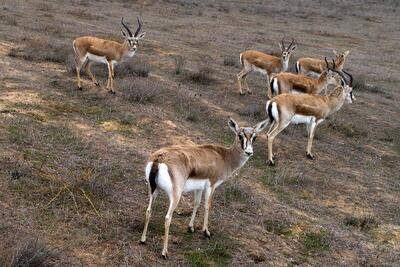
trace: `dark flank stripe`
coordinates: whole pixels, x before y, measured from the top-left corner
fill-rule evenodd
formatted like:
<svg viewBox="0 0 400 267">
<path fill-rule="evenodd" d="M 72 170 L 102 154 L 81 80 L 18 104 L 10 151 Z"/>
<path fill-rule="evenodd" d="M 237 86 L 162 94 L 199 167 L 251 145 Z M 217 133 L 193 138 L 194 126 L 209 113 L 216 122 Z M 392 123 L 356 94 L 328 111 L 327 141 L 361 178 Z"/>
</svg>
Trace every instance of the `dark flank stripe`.
<svg viewBox="0 0 400 267">
<path fill-rule="evenodd" d="M 158 162 L 153 162 L 153 164 L 150 171 L 149 177 L 149 181 L 151 189 L 151 193 L 153 194 L 157 187 L 156 181 L 155 181 L 157 176 L 158 170 Z"/>
<path fill-rule="evenodd" d="M 274 117 L 272 115 L 272 106 L 273 102 L 270 102 L 270 105 L 268 107 L 268 114 L 271 124 L 274 120 Z"/>
</svg>

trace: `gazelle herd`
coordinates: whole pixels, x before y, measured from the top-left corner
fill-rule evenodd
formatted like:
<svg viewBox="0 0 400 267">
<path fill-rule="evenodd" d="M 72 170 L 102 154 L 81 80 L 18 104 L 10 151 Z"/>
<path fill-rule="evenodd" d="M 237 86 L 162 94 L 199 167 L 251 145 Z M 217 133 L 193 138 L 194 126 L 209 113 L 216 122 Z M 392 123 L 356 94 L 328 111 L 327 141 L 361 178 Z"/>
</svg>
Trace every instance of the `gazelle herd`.
<svg viewBox="0 0 400 267">
<path fill-rule="evenodd" d="M 153 205 L 160 190 L 166 191 L 169 201 L 169 206 L 165 219 L 165 228 L 162 253 L 163 258 L 168 258 L 168 250 L 169 230 L 173 214 L 184 192 L 194 192 L 194 207 L 188 227 L 189 232 L 194 232 L 194 225 L 195 217 L 203 196 L 205 205 L 204 218 L 202 230 L 207 238 L 211 236 L 208 226 L 208 219 L 211 201 L 215 189 L 242 167 L 253 154 L 253 144 L 258 134 L 271 122 L 267 135 L 268 153 L 267 163 L 271 165 L 275 164 L 272 148 L 274 139 L 278 134 L 292 123 L 301 123 L 306 124 L 308 139 L 306 150 L 306 156 L 311 159 L 315 158 L 311 151 L 312 144 L 317 126 L 333 113 L 338 111 L 345 102 L 353 103 L 354 99 L 352 91 L 352 75 L 342 69 L 349 51 L 339 54 L 334 51 L 335 57 L 331 63 L 326 59 L 306 58 L 300 58 L 295 65 L 297 73 L 288 73 L 290 56 L 298 46 L 293 38 L 291 42 L 287 47 L 283 39 L 279 44 L 280 48 L 280 57 L 266 54 L 255 50 L 249 50 L 239 54 L 240 62 L 243 68 L 237 75 L 239 93 L 243 96 L 242 81 L 248 93 L 252 93 L 247 84 L 246 76 L 253 71 L 259 72 L 267 76 L 266 84 L 268 99 L 266 103 L 266 120 L 260 122 L 253 127 L 241 127 L 230 117 L 228 121 L 229 126 L 235 134 L 235 142 L 229 147 L 214 145 L 181 145 L 162 148 L 152 154 L 149 159 L 145 169 L 145 176 L 148 183 L 149 202 L 145 217 L 145 223 L 140 243 L 145 243 Z M 115 93 L 113 83 L 115 65 L 132 57 L 136 52 L 139 40 L 144 37 L 146 33 L 140 33 L 141 23 L 138 18 L 138 28 L 133 34 L 122 18 L 122 34 L 125 39 L 123 43 L 87 36 L 76 38 L 73 42 L 73 46 L 76 56 L 76 69 L 78 88 L 81 89 L 80 71 L 84 66 L 94 84 L 99 85 L 90 69 L 92 61 L 108 64 L 108 76 L 107 87 L 111 93 Z M 327 95 L 328 85 L 336 86 Z M 321 95 L 324 90 L 325 94 Z"/>
</svg>

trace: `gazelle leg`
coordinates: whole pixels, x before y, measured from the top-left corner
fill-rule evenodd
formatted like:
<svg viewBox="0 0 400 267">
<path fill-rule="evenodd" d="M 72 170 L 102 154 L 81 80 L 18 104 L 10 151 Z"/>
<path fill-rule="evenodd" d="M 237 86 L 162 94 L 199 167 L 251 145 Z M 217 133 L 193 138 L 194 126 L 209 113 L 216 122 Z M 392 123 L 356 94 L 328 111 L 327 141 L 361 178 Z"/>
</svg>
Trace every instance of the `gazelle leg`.
<svg viewBox="0 0 400 267">
<path fill-rule="evenodd" d="M 252 92 L 249 88 L 249 87 L 247 83 L 247 75 L 248 73 L 243 77 L 243 81 L 246 88 L 248 94 L 252 94 Z"/>
<path fill-rule="evenodd" d="M 146 236 L 148 228 L 150 217 L 151 217 L 152 205 L 156 198 L 158 194 L 158 189 L 156 189 L 152 195 L 151 190 L 149 187 L 149 203 L 148 207 L 146 211 L 145 223 L 144 228 L 140 242 L 140 243 L 144 244 L 146 240 Z"/>
<path fill-rule="evenodd" d="M 89 61 L 86 67 L 86 70 L 88 74 L 96 86 L 99 86 L 99 84 L 95 77 L 94 76 L 91 71 L 91 62 Z"/>
<path fill-rule="evenodd" d="M 194 222 L 197 211 L 199 206 L 200 206 L 203 190 L 197 190 L 195 191 L 194 192 L 194 206 L 191 218 L 189 224 L 188 228 L 188 232 L 194 233 Z"/>
<path fill-rule="evenodd" d="M 316 127 L 316 123 L 315 120 L 313 120 L 310 125 L 309 128 L 309 136 L 307 145 L 306 156 L 311 159 L 315 159 L 314 155 L 311 152 L 312 144 L 315 132 Z"/>
<path fill-rule="evenodd" d="M 168 248 L 169 230 L 172 219 L 172 217 L 173 213 L 177 206 L 181 197 L 182 192 L 175 191 L 175 194 L 171 194 L 170 199 L 170 205 L 167 213 L 165 219 L 165 229 L 163 246 L 162 255 L 164 259 L 168 259 Z"/>
<path fill-rule="evenodd" d="M 211 235 L 208 229 L 208 224 L 209 212 L 210 206 L 211 208 L 212 197 L 215 188 L 213 187 L 207 187 L 205 191 L 205 210 L 203 227 L 202 231 L 204 232 L 205 237 L 210 238 L 211 236 Z"/>
<path fill-rule="evenodd" d="M 237 76 L 238 84 L 239 88 L 239 92 L 242 96 L 243 94 L 242 86 L 241 82 L 242 78 L 246 76 L 250 71 L 245 68 L 241 70 Z"/>
<path fill-rule="evenodd" d="M 114 88 L 113 85 L 114 71 L 114 67 L 112 63 L 108 64 L 110 65 L 110 83 L 111 93 L 114 94 L 115 94 Z"/>
<path fill-rule="evenodd" d="M 276 136 L 290 124 L 290 120 L 289 122 L 283 123 L 277 123 L 275 127 L 269 132 L 267 133 L 268 141 L 268 164 L 272 166 L 275 165 L 273 158 L 272 147 L 274 139 Z"/>
<path fill-rule="evenodd" d="M 81 90 L 82 90 L 80 74 L 80 71 L 82 67 L 86 61 L 89 61 L 89 59 L 85 58 L 78 58 L 78 56 L 77 55 L 76 62 L 76 71 L 77 77 L 78 89 Z"/>
</svg>

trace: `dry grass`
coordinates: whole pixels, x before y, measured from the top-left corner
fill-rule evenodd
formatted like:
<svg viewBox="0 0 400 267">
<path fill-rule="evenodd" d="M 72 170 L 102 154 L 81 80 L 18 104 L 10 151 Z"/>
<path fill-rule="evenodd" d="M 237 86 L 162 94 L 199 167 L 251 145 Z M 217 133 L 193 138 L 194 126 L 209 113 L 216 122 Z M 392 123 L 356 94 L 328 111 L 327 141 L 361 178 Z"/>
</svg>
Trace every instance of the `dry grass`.
<svg viewBox="0 0 400 267">
<path fill-rule="evenodd" d="M 159 102 L 162 100 L 164 91 L 160 84 L 153 80 L 140 78 L 129 79 L 117 80 L 116 83 L 123 92 L 126 97 L 125 97 L 129 102 L 145 104 L 146 103 L 153 103 L 157 98 Z"/>
<path fill-rule="evenodd" d="M 215 80 L 215 79 L 212 74 L 214 72 L 208 67 L 202 67 L 195 71 L 187 71 L 185 74 L 185 80 L 189 81 L 193 83 L 204 85 L 209 85 L 214 84 Z"/>
</svg>

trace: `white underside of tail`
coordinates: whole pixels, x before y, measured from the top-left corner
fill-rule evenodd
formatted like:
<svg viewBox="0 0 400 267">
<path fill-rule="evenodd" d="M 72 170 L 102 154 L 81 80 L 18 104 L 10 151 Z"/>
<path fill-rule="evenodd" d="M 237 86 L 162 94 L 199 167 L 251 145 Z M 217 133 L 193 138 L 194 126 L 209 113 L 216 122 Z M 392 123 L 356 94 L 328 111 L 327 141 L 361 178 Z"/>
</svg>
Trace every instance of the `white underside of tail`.
<svg viewBox="0 0 400 267">
<path fill-rule="evenodd" d="M 273 84 L 272 88 L 273 86 L 272 90 L 273 88 L 273 93 L 277 94 L 275 95 L 279 94 L 278 82 L 277 78 L 273 78 Z"/>
<path fill-rule="evenodd" d="M 297 69 L 298 74 L 301 74 L 300 64 L 298 60 L 296 63 Z"/>
<path fill-rule="evenodd" d="M 279 120 L 279 115 L 277 106 L 276 102 L 274 102 L 272 103 L 272 107 L 271 109 L 272 115 L 275 121 L 278 122 Z"/>
</svg>

